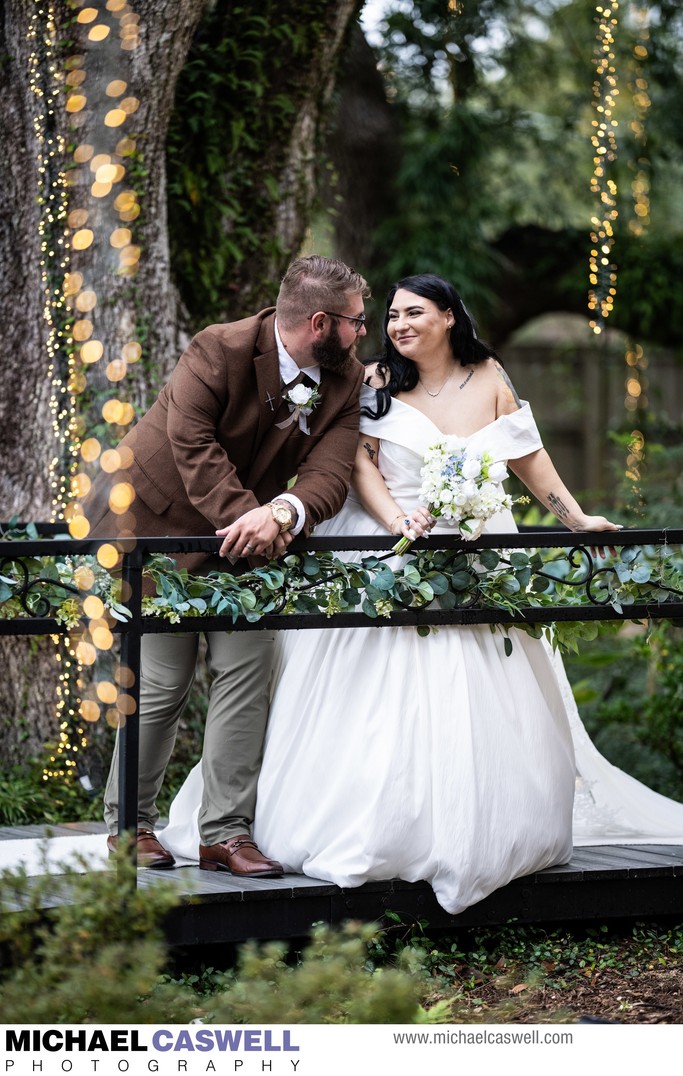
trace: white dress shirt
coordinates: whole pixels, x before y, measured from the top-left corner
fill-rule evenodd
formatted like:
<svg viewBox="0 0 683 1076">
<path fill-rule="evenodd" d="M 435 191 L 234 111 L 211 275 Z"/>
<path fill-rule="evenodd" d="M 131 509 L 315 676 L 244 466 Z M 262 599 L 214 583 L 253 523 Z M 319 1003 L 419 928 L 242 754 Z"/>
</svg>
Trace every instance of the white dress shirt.
<svg viewBox="0 0 683 1076">
<path fill-rule="evenodd" d="M 321 371 L 318 364 L 301 369 L 285 348 L 279 333 L 276 320 L 274 328 L 278 354 L 279 368 L 281 381 L 285 386 L 295 380 L 300 373 L 304 373 L 319 385 L 321 378 Z M 277 500 L 285 500 L 291 504 L 297 515 L 296 521 L 291 528 L 292 535 L 297 535 L 303 529 L 306 519 L 304 504 L 290 491 L 277 495 Z"/>
</svg>

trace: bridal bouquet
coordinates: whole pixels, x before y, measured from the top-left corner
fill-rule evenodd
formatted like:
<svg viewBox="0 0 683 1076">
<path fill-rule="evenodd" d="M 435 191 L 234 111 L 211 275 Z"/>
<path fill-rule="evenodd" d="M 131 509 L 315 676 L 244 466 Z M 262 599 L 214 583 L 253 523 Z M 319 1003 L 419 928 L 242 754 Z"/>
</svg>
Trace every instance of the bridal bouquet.
<svg viewBox="0 0 683 1076">
<path fill-rule="evenodd" d="M 514 501 L 504 490 L 501 483 L 509 476 L 505 464 L 494 461 L 490 453 L 469 451 L 465 440 L 453 437 L 445 437 L 427 450 L 421 472 L 422 482 L 419 498 L 434 516 L 440 518 L 457 527 L 462 537 L 473 540 L 481 535 L 486 521 L 504 508 L 511 508 Z M 403 555 L 411 545 L 410 539 L 403 537 L 394 548 L 394 552 Z"/>
</svg>

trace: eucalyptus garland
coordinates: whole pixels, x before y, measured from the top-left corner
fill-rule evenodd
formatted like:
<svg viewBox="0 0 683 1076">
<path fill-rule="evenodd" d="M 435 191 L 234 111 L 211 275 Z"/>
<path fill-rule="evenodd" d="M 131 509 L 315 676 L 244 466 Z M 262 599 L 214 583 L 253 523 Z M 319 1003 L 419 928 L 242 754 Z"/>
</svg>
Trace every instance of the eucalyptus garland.
<svg viewBox="0 0 683 1076">
<path fill-rule="evenodd" d="M 321 614 L 332 619 L 339 613 L 362 613 L 373 623 L 397 611 L 433 606 L 442 610 L 498 608 L 510 613 L 510 622 L 502 626 L 506 634 L 511 626 L 539 637 L 545 632 L 557 648 L 577 650 L 577 640 L 594 638 L 598 630 L 596 621 L 560 621 L 551 626 L 515 620 L 515 615 L 531 608 L 543 609 L 560 606 L 610 606 L 619 618 L 628 618 L 628 607 L 641 603 L 657 603 L 664 618 L 667 603 L 683 600 L 683 564 L 669 546 L 626 547 L 608 559 L 595 561 L 587 554 L 531 550 L 431 550 L 416 552 L 398 565 L 392 554 L 365 556 L 356 561 L 342 560 L 332 552 L 298 552 L 240 575 L 219 571 L 197 576 L 177 567 L 171 556 L 153 555 L 143 571 L 153 594 L 142 599 L 142 614 L 180 623 L 184 618 L 224 617 L 227 625 L 236 625 L 241 617 L 252 624 L 266 615 Z M 83 614 L 79 577 L 86 568 L 91 574 L 89 593 L 100 597 L 109 621 L 125 621 L 131 613 L 121 600 L 119 580 L 104 569 L 93 556 L 4 559 L 0 573 L 0 619 L 50 615 L 70 630 L 78 627 Z M 419 626 L 417 632 L 429 633 L 428 626 Z"/>
</svg>

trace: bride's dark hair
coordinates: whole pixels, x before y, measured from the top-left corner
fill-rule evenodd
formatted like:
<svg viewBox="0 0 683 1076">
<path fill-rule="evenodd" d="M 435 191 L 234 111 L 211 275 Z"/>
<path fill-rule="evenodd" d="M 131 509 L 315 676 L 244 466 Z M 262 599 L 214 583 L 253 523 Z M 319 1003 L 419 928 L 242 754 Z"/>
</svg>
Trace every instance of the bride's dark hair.
<svg viewBox="0 0 683 1076">
<path fill-rule="evenodd" d="M 441 311 L 451 310 L 455 320 L 449 334 L 451 348 L 454 358 L 464 366 L 479 363 L 490 357 L 498 357 L 493 349 L 478 337 L 474 323 L 457 291 L 448 281 L 434 274 L 417 274 L 398 281 L 390 287 L 387 297 L 383 326 L 383 353 L 377 362 L 377 375 L 384 378 L 384 386 L 377 390 L 376 411 L 366 407 L 362 408 L 362 413 L 372 418 L 381 418 L 389 409 L 392 398 L 402 391 L 409 391 L 415 388 L 418 382 L 418 372 L 414 363 L 400 354 L 393 345 L 387 333 L 389 314 L 396 292 L 401 288 L 434 302 Z"/>
</svg>

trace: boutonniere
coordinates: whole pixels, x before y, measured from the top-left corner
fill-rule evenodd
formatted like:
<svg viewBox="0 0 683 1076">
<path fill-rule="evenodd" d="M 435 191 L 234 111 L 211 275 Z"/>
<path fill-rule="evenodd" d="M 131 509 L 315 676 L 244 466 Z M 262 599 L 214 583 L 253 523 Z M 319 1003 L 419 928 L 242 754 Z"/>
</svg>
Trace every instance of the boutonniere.
<svg viewBox="0 0 683 1076">
<path fill-rule="evenodd" d="M 299 427 L 304 434 L 310 434 L 307 418 L 318 404 L 321 398 L 320 392 L 317 386 L 308 386 L 300 382 L 287 392 L 283 397 L 290 410 L 290 417 L 283 422 L 276 423 L 277 427 L 282 429 L 286 428 L 298 420 Z"/>
</svg>

